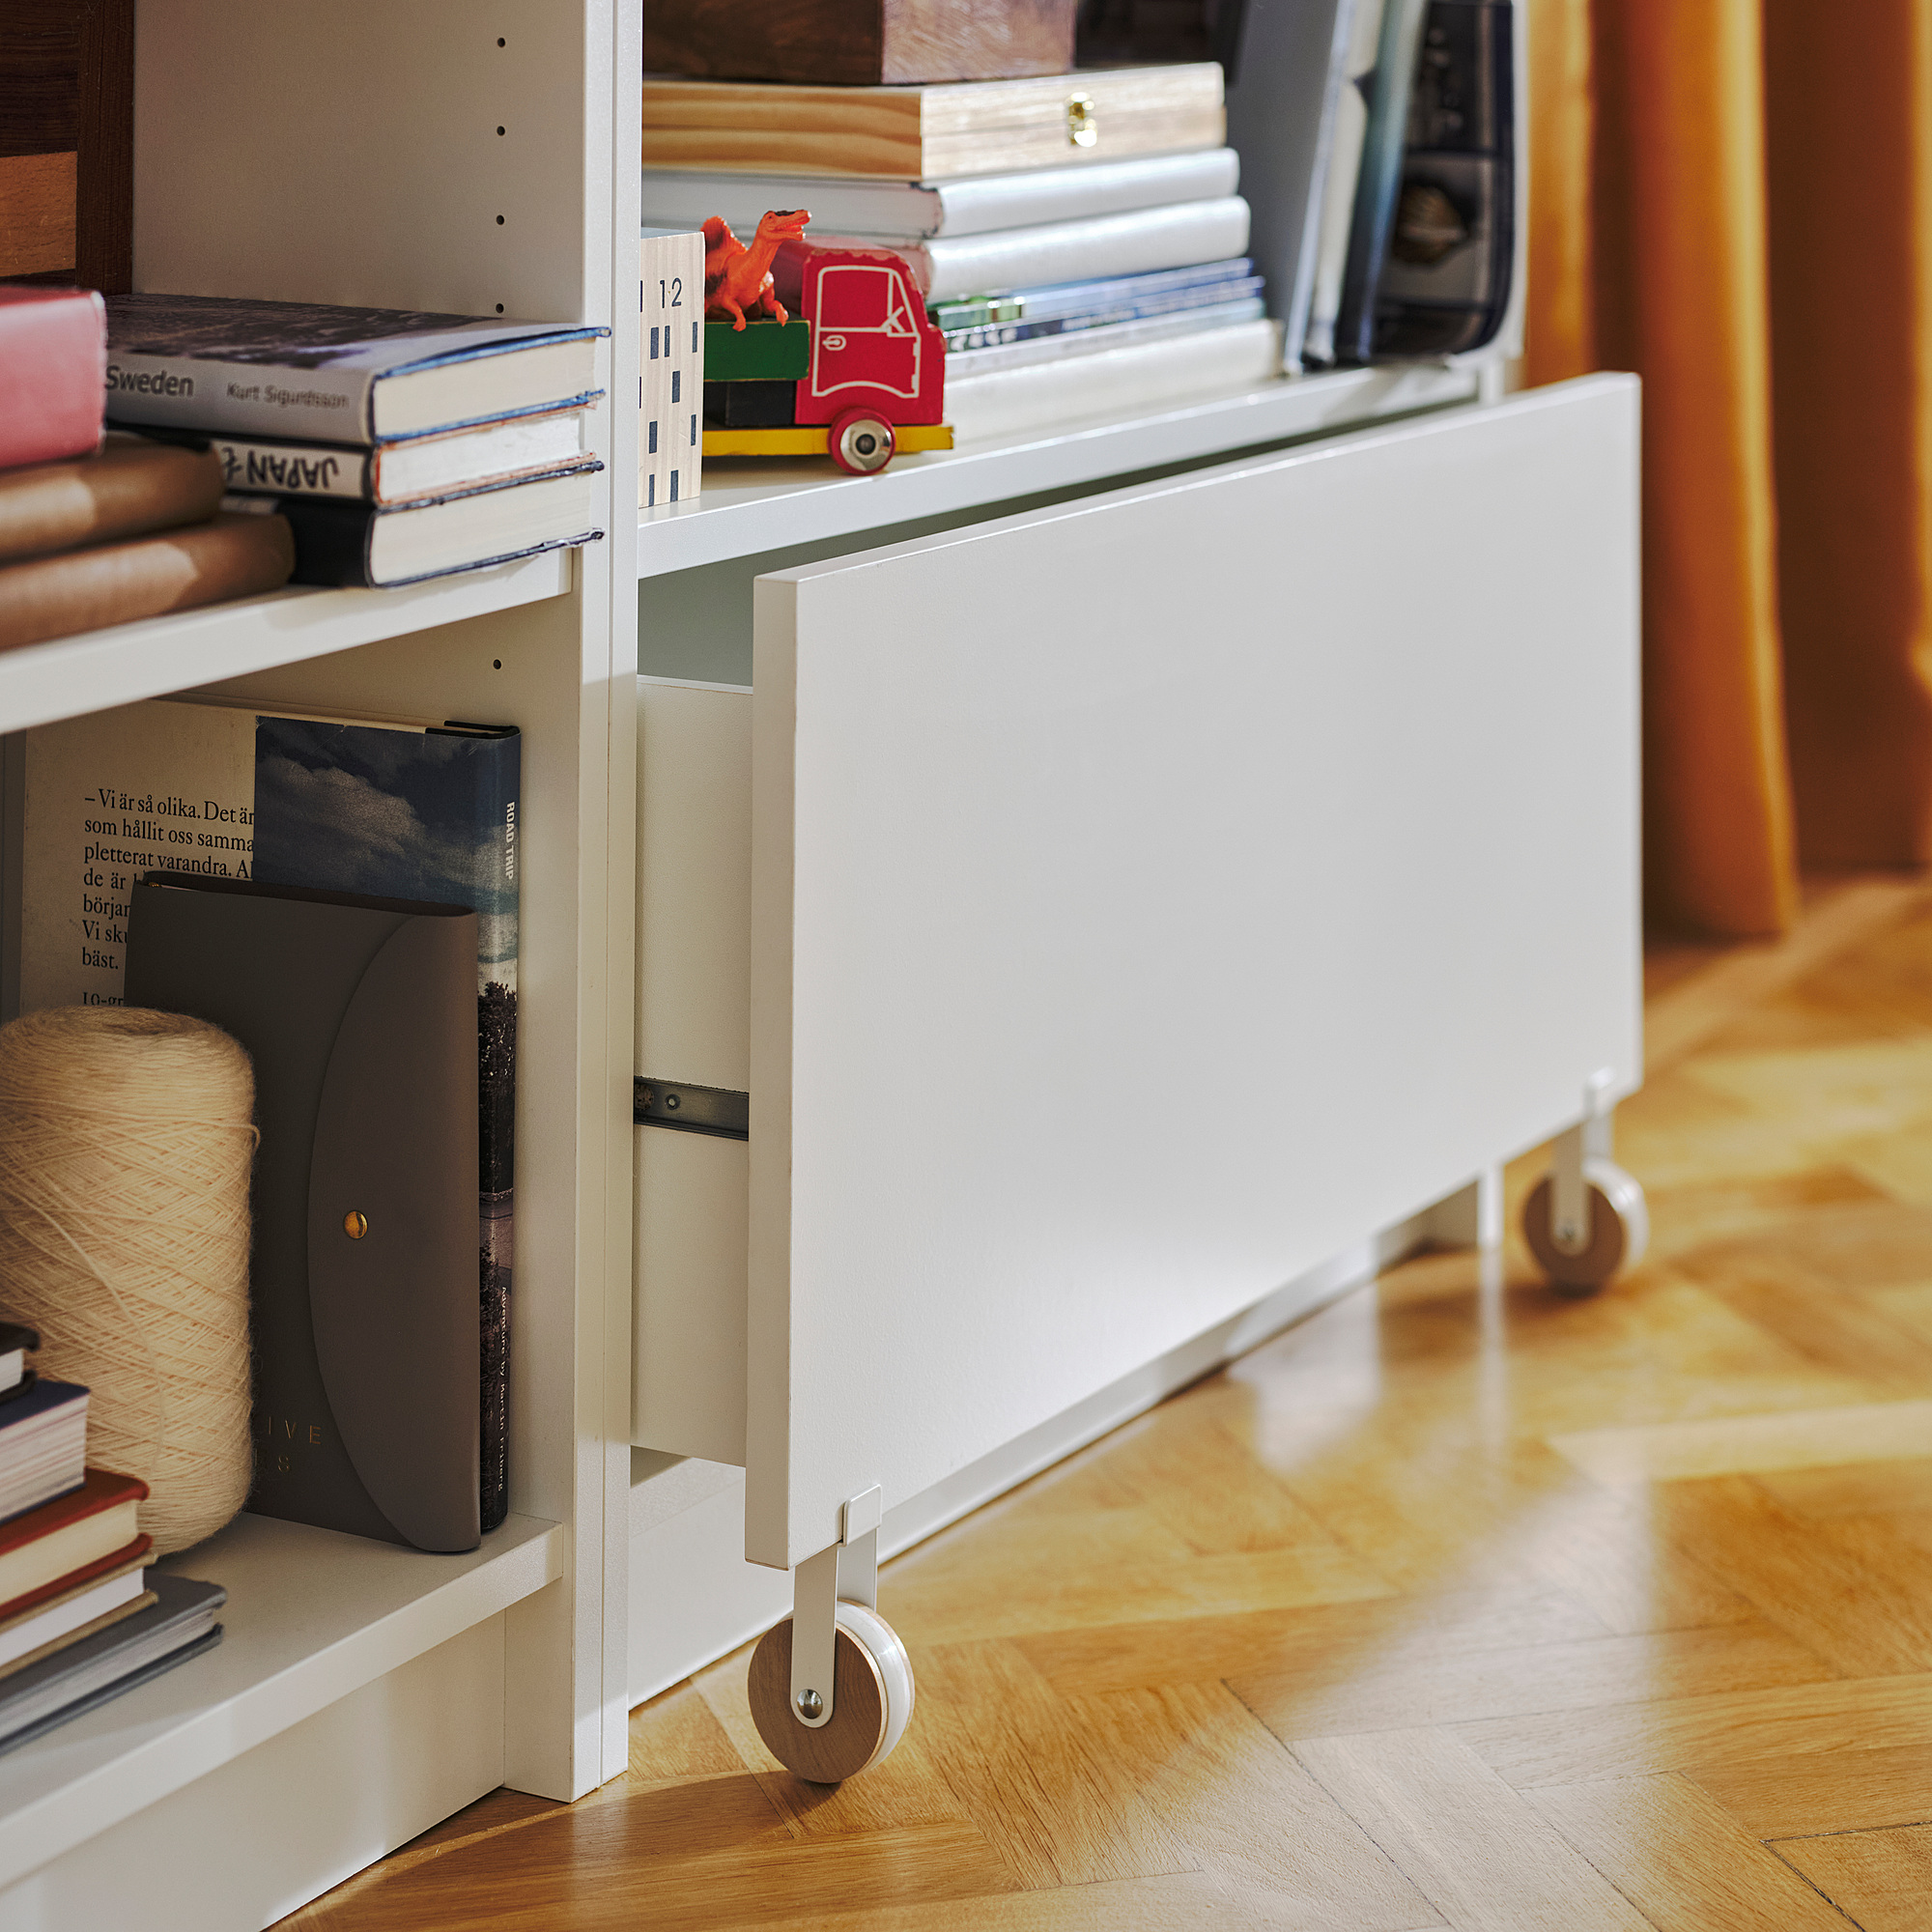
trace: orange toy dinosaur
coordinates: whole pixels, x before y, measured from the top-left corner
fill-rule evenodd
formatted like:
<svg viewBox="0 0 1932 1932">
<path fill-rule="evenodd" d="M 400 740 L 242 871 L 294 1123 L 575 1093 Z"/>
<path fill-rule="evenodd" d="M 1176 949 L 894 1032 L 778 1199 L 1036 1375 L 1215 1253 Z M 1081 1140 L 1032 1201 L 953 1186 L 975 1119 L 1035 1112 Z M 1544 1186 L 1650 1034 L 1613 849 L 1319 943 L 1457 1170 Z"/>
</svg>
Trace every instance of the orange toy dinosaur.
<svg viewBox="0 0 1932 1932">
<path fill-rule="evenodd" d="M 790 319 L 775 293 L 770 267 L 782 242 L 801 237 L 811 216 L 807 210 L 767 212 L 761 218 L 750 248 L 741 243 L 724 219 L 712 216 L 701 225 L 706 246 L 705 292 L 707 320 L 732 320 L 735 331 L 745 329 L 748 313 L 766 315 L 783 325 Z"/>
</svg>

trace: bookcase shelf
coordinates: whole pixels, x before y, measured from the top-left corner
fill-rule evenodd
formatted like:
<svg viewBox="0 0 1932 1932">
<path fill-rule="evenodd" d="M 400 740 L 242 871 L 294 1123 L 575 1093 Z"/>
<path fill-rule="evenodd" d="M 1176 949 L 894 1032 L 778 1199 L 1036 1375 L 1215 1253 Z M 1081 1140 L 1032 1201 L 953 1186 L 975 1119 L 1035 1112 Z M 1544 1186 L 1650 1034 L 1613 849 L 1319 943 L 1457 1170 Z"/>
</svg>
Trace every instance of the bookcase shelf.
<svg viewBox="0 0 1932 1932">
<path fill-rule="evenodd" d="M 15 731 L 92 711 L 286 665 L 561 595 L 572 586 L 573 553 L 558 551 L 489 569 L 390 590 L 290 588 L 269 595 L 105 629 L 0 654 L 0 731 Z"/>
<path fill-rule="evenodd" d="M 716 459 L 706 465 L 702 494 L 688 503 L 666 505 L 639 514 L 637 571 L 640 579 L 1035 495 L 1339 429 L 1405 412 L 1471 400 L 1479 393 L 1481 374 L 1468 364 L 1417 363 L 1288 379 L 1172 405 L 1152 413 L 1087 420 L 945 452 L 901 456 L 875 477 L 844 477 L 826 463 L 785 464 Z"/>
<path fill-rule="evenodd" d="M 246 1514 L 176 1563 L 185 1574 L 226 1585 L 225 1636 L 213 1652 L 0 1759 L 0 1886 L 4 1886 L 440 1645 L 509 1608 L 561 1576 L 564 1539 L 561 1526 L 516 1515 L 467 1555 L 440 1556 Z"/>
</svg>

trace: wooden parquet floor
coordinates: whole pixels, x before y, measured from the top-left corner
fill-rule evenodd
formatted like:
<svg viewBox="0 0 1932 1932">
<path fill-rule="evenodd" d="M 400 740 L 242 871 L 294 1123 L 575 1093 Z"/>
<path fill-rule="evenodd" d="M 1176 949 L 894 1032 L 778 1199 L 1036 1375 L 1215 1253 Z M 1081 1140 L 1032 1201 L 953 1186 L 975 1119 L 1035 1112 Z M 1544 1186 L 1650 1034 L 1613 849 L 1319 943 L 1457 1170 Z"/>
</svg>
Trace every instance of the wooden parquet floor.
<svg viewBox="0 0 1932 1932">
<path fill-rule="evenodd" d="M 1343 1300 L 890 1566 L 881 1598 L 919 1673 L 913 1729 L 888 1764 L 836 1791 L 801 1785 L 772 1763 L 747 1719 L 743 1653 L 636 1712 L 630 1775 L 569 1808 L 499 1792 L 287 1921 L 309 1932 L 438 1928 L 796 1927 L 820 1932 L 1112 1932 L 1112 1928 L 1290 1928 L 1292 1932 L 1785 1932 L 1932 1929 L 1932 889 L 1866 880 L 1818 894 L 1803 929 L 1776 948 L 1654 953 L 1650 1085 L 1620 1116 L 1619 1155 L 1649 1186 L 1657 1244 L 1643 1269 L 1594 1302 L 1554 1299 L 1520 1256 L 1426 1255 Z"/>
</svg>

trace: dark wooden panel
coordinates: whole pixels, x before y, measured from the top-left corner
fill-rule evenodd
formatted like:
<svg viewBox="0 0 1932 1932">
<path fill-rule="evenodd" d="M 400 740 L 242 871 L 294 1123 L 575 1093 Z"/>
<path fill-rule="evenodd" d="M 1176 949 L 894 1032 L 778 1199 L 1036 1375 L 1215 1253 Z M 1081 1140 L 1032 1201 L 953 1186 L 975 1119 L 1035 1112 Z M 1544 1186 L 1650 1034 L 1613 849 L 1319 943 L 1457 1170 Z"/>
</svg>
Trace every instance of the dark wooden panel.
<svg viewBox="0 0 1932 1932">
<path fill-rule="evenodd" d="M 76 281 L 108 294 L 131 289 L 134 0 L 89 0 L 85 10 L 79 78 L 79 159 L 77 192 Z"/>
<path fill-rule="evenodd" d="M 0 0 L 0 157 L 77 152 L 75 258 L 63 268 L 14 278 L 40 283 L 72 283 L 117 293 L 131 287 L 132 112 L 134 0 Z"/>
<path fill-rule="evenodd" d="M 0 156 L 71 151 L 78 145 L 80 51 L 85 0 L 5 0 L 0 6 Z"/>
</svg>

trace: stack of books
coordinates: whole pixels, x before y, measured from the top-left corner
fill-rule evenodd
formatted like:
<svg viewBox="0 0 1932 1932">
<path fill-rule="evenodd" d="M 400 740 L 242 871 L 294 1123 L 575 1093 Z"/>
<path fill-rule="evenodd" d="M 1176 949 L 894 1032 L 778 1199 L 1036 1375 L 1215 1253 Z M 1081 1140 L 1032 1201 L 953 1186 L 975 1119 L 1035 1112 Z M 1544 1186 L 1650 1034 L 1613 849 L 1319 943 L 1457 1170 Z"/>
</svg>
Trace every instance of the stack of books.
<svg viewBox="0 0 1932 1932">
<path fill-rule="evenodd" d="M 213 457 L 103 436 L 105 336 L 101 298 L 89 291 L 17 285 L 0 288 L 0 649 L 30 644 L 279 588 L 295 563 L 292 533 L 286 522 L 223 515 L 221 468 Z"/>
<path fill-rule="evenodd" d="M 151 1539 L 138 1528 L 138 1509 L 150 1492 L 141 1480 L 86 1465 L 87 1388 L 36 1378 L 25 1357 L 40 1346 L 37 1332 L 0 1321 L 0 1750 L 11 1749 L 215 1647 L 222 1634 L 215 1617 L 227 1595 L 219 1586 L 150 1570 Z"/>
<path fill-rule="evenodd" d="M 596 327 L 521 323 L 456 315 L 197 297 L 132 295 L 107 298 L 106 398 L 109 423 L 213 453 L 233 512 L 284 518 L 294 532 L 294 582 L 338 586 L 388 587 L 597 539 L 593 476 L 603 466 L 587 445 L 586 413 L 604 393 L 596 384 Z"/>
<path fill-rule="evenodd" d="M 1153 405 L 1278 374 L 1281 343 L 1248 255 L 1249 214 L 1226 129 L 1221 68 L 1196 63 L 1032 78 L 906 87 L 810 87 L 648 76 L 645 84 L 643 217 L 654 228 L 691 228 L 717 214 L 747 238 L 766 209 L 809 209 L 811 241 L 889 248 L 903 259 L 947 342 L 945 413 L 961 441 L 1019 432 L 1042 423 Z"/>
</svg>

